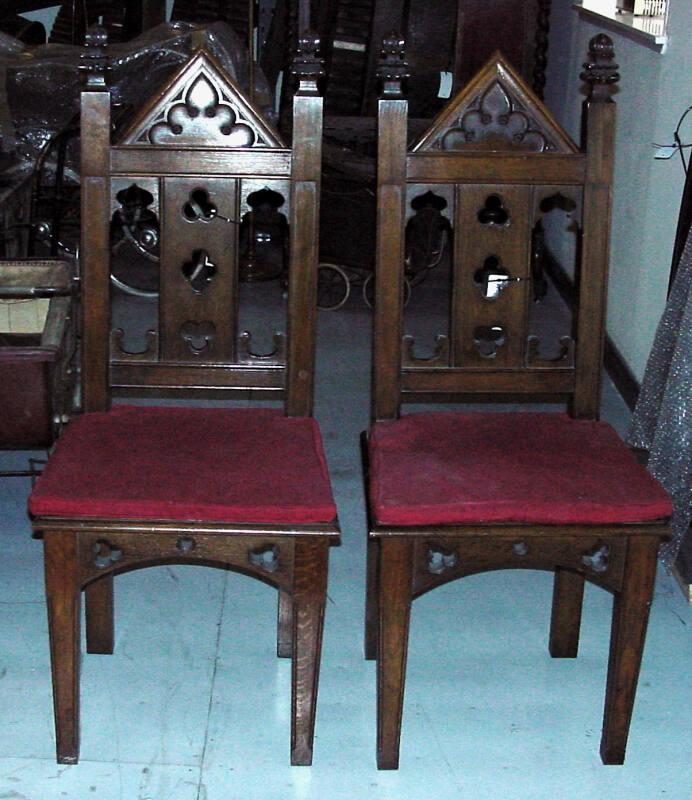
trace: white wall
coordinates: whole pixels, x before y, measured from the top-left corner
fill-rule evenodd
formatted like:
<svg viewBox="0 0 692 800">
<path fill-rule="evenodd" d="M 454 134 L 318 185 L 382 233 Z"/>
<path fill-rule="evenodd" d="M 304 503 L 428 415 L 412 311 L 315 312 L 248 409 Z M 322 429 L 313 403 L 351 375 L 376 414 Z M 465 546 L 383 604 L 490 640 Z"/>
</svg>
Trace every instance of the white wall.
<svg viewBox="0 0 692 800">
<path fill-rule="evenodd" d="M 684 179 L 683 169 L 678 155 L 668 161 L 654 160 L 652 142 L 672 142 L 672 134 L 683 111 L 692 104 L 692 2 L 688 0 L 671 0 L 669 16 L 669 42 L 667 51 L 662 54 L 609 29 L 582 19 L 572 7 L 572 0 L 553 0 L 546 102 L 559 120 L 578 141 L 581 100 L 579 74 L 587 53 L 589 39 L 603 29 L 613 39 L 621 76 L 617 98 L 618 116 L 610 288 L 607 327 L 610 336 L 637 378 L 641 380 L 656 329 L 665 301 L 675 232 Z M 692 142 L 692 113 L 683 131 Z"/>
</svg>

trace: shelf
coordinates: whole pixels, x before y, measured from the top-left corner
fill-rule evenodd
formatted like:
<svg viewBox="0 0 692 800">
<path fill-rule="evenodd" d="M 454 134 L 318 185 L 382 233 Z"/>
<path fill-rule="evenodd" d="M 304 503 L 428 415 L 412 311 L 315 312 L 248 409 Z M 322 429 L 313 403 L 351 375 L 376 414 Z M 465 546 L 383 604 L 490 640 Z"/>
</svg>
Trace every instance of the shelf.
<svg viewBox="0 0 692 800">
<path fill-rule="evenodd" d="M 575 2 L 573 7 L 581 17 L 595 24 L 601 25 L 607 29 L 638 42 L 661 53 L 665 52 L 667 44 L 666 27 L 666 20 L 665 16 L 651 17 L 636 17 L 630 13 L 617 13 L 613 11 L 596 10 L 594 0 L 581 0 L 581 2 Z"/>
</svg>

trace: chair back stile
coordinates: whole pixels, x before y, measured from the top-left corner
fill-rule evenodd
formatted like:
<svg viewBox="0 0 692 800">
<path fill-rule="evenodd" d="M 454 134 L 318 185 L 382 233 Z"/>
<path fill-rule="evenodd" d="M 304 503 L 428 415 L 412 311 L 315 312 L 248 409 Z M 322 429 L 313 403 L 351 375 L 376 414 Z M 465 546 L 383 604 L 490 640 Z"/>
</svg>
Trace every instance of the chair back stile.
<svg viewBox="0 0 692 800">
<path fill-rule="evenodd" d="M 382 88 L 378 109 L 378 224 L 373 366 L 373 419 L 398 418 L 402 402 L 498 400 L 568 402 L 573 417 L 598 418 L 608 267 L 615 105 L 610 94 L 618 77 L 611 40 L 600 35 L 591 42 L 590 58 L 581 77 L 589 87 L 583 115 L 583 150 L 576 145 L 498 52 L 476 78 L 455 97 L 413 146 L 406 149 L 407 105 L 402 86 L 408 74 L 401 40 L 385 39 L 378 75 Z M 449 334 L 437 336 L 435 353 L 430 357 L 417 357 L 412 337 L 403 335 L 405 236 L 408 205 L 417 192 L 436 191 L 448 198 L 454 239 L 451 255 L 452 286 L 449 307 Z M 562 341 L 558 358 L 541 357 L 538 340 L 529 330 L 534 251 L 533 232 L 544 216 L 544 206 L 554 197 L 569 198 L 580 231 L 575 281 L 579 297 L 572 336 Z M 497 296 L 486 298 L 480 291 L 475 278 L 490 253 L 508 279 Z M 501 203 L 508 222 L 481 222 L 480 211 L 490 201 Z M 496 340 L 479 341 L 484 331 Z"/>
<path fill-rule="evenodd" d="M 299 80 L 293 103 L 293 147 L 290 230 L 297 231 L 302 225 L 300 237 L 293 235 L 290 242 L 289 301 L 289 336 L 286 411 L 289 416 L 311 415 L 313 406 L 316 329 L 317 266 L 319 259 L 319 204 L 321 181 L 321 164 L 323 117 L 323 99 L 318 89 L 318 82 L 324 75 L 324 69 L 308 39 L 300 39 L 298 58 L 292 68 L 293 76 Z"/>
<path fill-rule="evenodd" d="M 87 72 L 87 85 L 81 96 L 81 135 L 80 148 L 81 178 L 81 217 L 90 221 L 89 226 L 82 226 L 81 252 L 83 315 L 82 364 L 82 403 L 85 411 L 105 411 L 110 405 L 109 378 L 108 374 L 110 327 L 109 294 L 110 232 L 109 218 L 110 188 L 111 97 L 106 84 L 107 57 L 106 53 L 107 37 L 105 31 L 92 29 L 87 35 L 84 59 Z"/>
</svg>

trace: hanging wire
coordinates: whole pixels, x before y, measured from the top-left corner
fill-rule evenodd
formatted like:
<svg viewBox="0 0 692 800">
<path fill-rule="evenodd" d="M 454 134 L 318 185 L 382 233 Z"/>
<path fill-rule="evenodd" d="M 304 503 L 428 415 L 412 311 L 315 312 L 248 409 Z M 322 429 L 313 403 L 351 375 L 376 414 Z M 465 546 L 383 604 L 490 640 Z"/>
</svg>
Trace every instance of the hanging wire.
<svg viewBox="0 0 692 800">
<path fill-rule="evenodd" d="M 673 136 L 676 144 L 679 151 L 685 175 L 687 175 L 689 166 L 685 159 L 684 150 L 686 148 L 692 147 L 692 144 L 683 144 L 680 137 L 680 129 L 685 119 L 692 110 L 692 104 L 684 112 L 679 120 Z"/>
</svg>

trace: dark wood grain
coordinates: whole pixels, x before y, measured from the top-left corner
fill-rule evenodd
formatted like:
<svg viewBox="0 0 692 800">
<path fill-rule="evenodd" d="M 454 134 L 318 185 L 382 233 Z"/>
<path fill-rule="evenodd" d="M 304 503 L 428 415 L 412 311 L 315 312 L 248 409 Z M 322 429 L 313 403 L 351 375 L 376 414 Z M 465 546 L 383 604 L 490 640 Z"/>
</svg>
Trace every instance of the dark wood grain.
<svg viewBox="0 0 692 800">
<path fill-rule="evenodd" d="M 624 579 L 621 591 L 615 595 L 603 727 L 600 751 L 603 764 L 623 764 L 624 760 L 646 634 L 656 575 L 659 540 L 653 537 L 632 537 L 629 541 Z"/>
<path fill-rule="evenodd" d="M 549 651 L 552 657 L 559 658 L 576 658 L 578 651 L 579 637 L 584 589 L 585 578 L 583 573 L 559 567 L 555 570 L 549 646 Z"/>
<path fill-rule="evenodd" d="M 80 662 L 80 587 L 78 579 L 77 541 L 69 530 L 52 532 L 44 536 L 45 577 L 53 684 L 53 696 L 56 732 L 57 762 L 65 764 L 77 763 L 79 752 L 79 684 Z"/>
<path fill-rule="evenodd" d="M 109 574 L 87 585 L 84 590 L 85 598 L 86 648 L 88 653 L 97 654 L 112 654 L 114 649 L 114 610 L 113 587 L 113 575 Z"/>
<path fill-rule="evenodd" d="M 381 566 L 379 586 L 379 627 L 377 661 L 377 692 L 378 696 L 377 739 L 377 761 L 379 769 L 397 769 L 399 762 L 399 745 L 403 705 L 410 613 L 412 597 L 412 565 L 413 543 L 405 539 L 389 538 L 381 541 Z"/>
<path fill-rule="evenodd" d="M 291 740 L 291 765 L 308 766 L 312 764 L 314 729 L 326 598 L 328 547 L 328 541 L 297 538 L 295 546 L 295 563 L 293 573 L 293 636 Z"/>
</svg>

